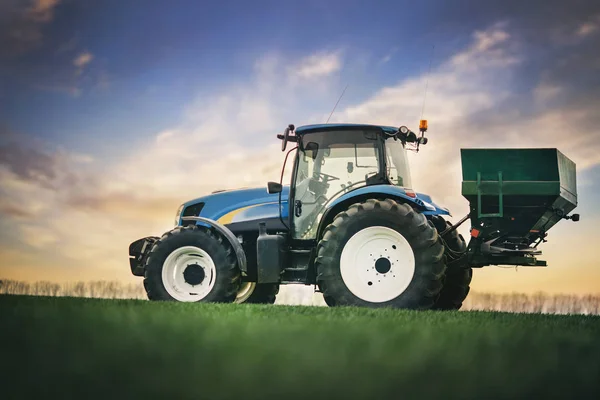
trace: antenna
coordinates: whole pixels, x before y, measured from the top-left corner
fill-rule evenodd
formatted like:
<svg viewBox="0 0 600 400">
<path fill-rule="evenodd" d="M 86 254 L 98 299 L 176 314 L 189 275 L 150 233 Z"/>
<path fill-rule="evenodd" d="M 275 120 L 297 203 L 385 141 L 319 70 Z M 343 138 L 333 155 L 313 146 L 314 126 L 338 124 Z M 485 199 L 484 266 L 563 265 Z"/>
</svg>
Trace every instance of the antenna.
<svg viewBox="0 0 600 400">
<path fill-rule="evenodd" d="M 435 46 L 433 44 L 430 59 L 429 68 L 426 77 L 426 83 L 422 108 L 421 115 L 421 120 L 423 119 L 426 97 L 427 94 L 429 77 L 432 65 L 433 58 Z"/>
<path fill-rule="evenodd" d="M 337 101 L 329 116 L 329 117 L 326 122 L 326 124 L 328 123 L 336 108 L 339 102 L 343 96 L 348 86 L 348 84 L 347 84 Z"/>
</svg>

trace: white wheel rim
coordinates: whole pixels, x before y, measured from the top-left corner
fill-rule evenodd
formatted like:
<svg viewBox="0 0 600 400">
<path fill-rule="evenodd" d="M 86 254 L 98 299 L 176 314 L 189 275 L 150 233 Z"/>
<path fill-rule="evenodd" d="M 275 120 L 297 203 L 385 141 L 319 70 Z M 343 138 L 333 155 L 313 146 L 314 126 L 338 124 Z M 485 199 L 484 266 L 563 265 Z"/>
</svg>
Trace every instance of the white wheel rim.
<svg viewBox="0 0 600 400">
<path fill-rule="evenodd" d="M 193 302 L 198 301 L 206 297 L 211 291 L 215 284 L 216 272 L 216 267 L 211 257 L 203 250 L 194 246 L 185 246 L 177 249 L 170 253 L 163 264 L 162 273 L 162 278 L 163 284 L 167 292 L 176 300 L 186 302 Z M 200 276 L 202 278 L 199 283 Z"/>
<path fill-rule="evenodd" d="M 248 299 L 252 294 L 255 290 L 256 284 L 255 282 L 244 282 L 240 287 L 237 294 L 235 301 L 235 303 L 242 303 Z"/>
<path fill-rule="evenodd" d="M 391 228 L 380 226 L 373 226 L 361 230 L 352 236 L 344 246 L 340 260 L 340 270 L 343 281 L 349 290 L 356 296 L 365 301 L 376 303 L 386 302 L 399 296 L 404 292 L 412 280 L 415 268 L 415 259 L 413 251 L 407 240 L 399 233 Z"/>
</svg>

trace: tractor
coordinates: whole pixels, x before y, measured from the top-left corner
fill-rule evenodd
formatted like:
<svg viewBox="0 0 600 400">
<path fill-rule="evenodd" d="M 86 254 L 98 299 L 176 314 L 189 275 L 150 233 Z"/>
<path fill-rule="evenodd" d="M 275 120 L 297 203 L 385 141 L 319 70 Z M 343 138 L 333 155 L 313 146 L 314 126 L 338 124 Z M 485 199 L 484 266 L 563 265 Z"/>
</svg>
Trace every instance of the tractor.
<svg viewBox="0 0 600 400">
<path fill-rule="evenodd" d="M 178 208 L 173 229 L 159 237 L 151 236 L 134 241 L 128 248 L 132 275 L 144 277 L 143 283 L 149 300 L 165 301 L 274 304 L 281 284 L 313 285 L 329 306 L 387 307 L 424 310 L 458 310 L 468 295 L 473 269 L 491 265 L 546 266 L 545 262 L 537 259 L 539 244 L 546 241 L 547 231 L 561 219 L 579 220 L 579 214 L 568 215 L 577 205 L 575 164 L 556 149 L 461 149 L 463 181 L 462 194 L 470 203 L 470 213 L 455 224 L 449 222 L 450 211 L 436 204 L 431 197 L 413 190 L 406 151 L 416 151 L 427 142 L 427 120 L 420 120 L 418 134 L 406 127 L 348 124 L 289 125 L 278 137 L 283 153 L 290 142 L 294 146 L 287 151 L 279 182 L 268 182 L 265 187 L 218 191 L 185 203 Z M 284 168 L 291 153 L 294 158 L 290 185 L 283 185 Z M 469 244 L 456 228 L 471 219 Z"/>
</svg>

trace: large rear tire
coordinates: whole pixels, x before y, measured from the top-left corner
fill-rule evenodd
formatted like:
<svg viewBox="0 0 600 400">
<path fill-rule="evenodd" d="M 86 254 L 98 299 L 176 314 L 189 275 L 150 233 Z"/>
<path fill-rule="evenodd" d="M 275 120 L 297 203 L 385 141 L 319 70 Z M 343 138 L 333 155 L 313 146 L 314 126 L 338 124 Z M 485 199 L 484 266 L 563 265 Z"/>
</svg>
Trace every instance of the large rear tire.
<svg viewBox="0 0 600 400">
<path fill-rule="evenodd" d="M 405 204 L 400 204 L 390 199 L 384 200 L 369 199 L 365 202 L 354 204 L 336 216 L 332 222 L 325 229 L 317 248 L 316 268 L 317 272 L 317 282 L 328 305 L 345 306 L 388 307 L 414 309 L 428 309 L 432 307 L 441 289 L 445 268 L 443 261 L 444 248 L 435 229 L 424 216 Z"/>
<path fill-rule="evenodd" d="M 234 251 L 229 244 L 221 236 L 206 228 L 193 225 L 192 226 L 178 227 L 163 235 L 153 246 L 148 256 L 145 269 L 144 287 L 150 300 L 165 301 L 198 302 L 234 302 L 240 285 L 240 273 Z"/>
<path fill-rule="evenodd" d="M 244 282 L 240 287 L 235 302 L 239 304 L 245 303 L 254 304 L 274 304 L 276 300 L 276 296 L 279 291 L 279 284 L 275 283 L 268 283 L 258 284 L 254 282 Z"/>
<path fill-rule="evenodd" d="M 466 260 L 462 260 L 451 264 L 446 270 L 446 275 L 444 281 L 443 287 L 438 298 L 435 303 L 433 309 L 440 310 L 459 310 L 468 295 L 472 278 L 472 269 L 466 264 Z M 448 253 L 460 254 L 465 252 L 467 246 L 464 237 L 455 230 L 444 237 L 445 246 L 451 251 L 446 251 L 445 258 L 447 264 L 454 258 Z M 452 225 L 449 221 L 445 221 L 441 216 L 431 218 L 439 233 Z"/>
</svg>

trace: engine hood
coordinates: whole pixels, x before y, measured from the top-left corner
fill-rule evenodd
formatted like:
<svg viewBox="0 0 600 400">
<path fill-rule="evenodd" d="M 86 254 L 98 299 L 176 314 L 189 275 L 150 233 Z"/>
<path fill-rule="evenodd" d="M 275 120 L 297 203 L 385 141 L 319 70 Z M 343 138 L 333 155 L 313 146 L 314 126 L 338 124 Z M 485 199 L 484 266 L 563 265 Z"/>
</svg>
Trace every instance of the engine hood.
<svg viewBox="0 0 600 400">
<path fill-rule="evenodd" d="M 207 218 L 212 219 L 224 224 L 257 219 L 266 218 L 279 217 L 279 211 L 278 207 L 279 199 L 279 194 L 268 194 L 266 187 L 263 187 L 218 191 L 208 195 L 194 199 L 184 203 L 184 209 L 190 206 L 200 203 L 205 203 L 199 215 Z M 289 193 L 289 186 L 284 186 L 281 196 L 282 206 L 282 215 L 285 219 L 288 214 L 287 200 Z"/>
</svg>

